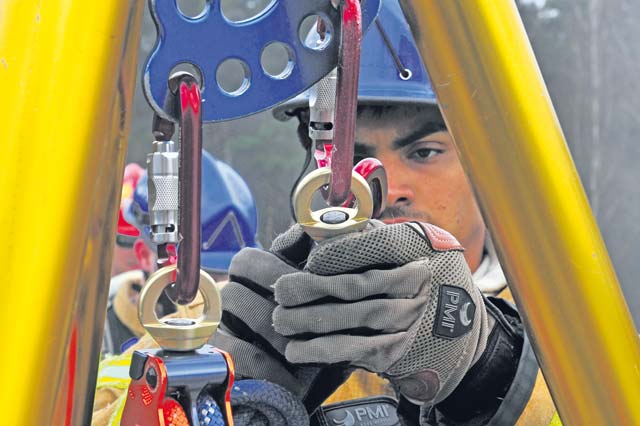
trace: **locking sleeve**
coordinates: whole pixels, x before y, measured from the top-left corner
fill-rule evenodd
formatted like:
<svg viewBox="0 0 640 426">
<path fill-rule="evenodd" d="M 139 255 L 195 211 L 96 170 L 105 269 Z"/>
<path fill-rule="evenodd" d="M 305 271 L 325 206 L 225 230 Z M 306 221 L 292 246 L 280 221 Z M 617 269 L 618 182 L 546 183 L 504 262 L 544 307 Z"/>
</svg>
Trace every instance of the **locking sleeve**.
<svg viewBox="0 0 640 426">
<path fill-rule="evenodd" d="M 178 227 L 179 211 L 178 207 L 179 195 L 179 181 L 178 177 L 179 163 L 179 156 L 173 141 L 154 141 L 153 146 L 153 152 L 147 156 L 148 174 L 148 193 L 151 234 L 151 241 L 156 244 L 178 243 Z"/>
<path fill-rule="evenodd" d="M 337 69 L 335 69 L 309 89 L 310 124 L 309 122 L 309 136 L 313 141 L 324 140 L 333 140 L 334 136 L 334 122 L 336 97 Z"/>
</svg>

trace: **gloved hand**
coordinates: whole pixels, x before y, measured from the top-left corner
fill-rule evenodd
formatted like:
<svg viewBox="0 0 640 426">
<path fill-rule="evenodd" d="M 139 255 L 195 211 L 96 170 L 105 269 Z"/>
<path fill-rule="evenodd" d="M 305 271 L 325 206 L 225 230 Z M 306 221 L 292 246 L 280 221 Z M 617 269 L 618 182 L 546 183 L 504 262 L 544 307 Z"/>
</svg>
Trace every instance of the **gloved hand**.
<svg viewBox="0 0 640 426">
<path fill-rule="evenodd" d="M 273 313 L 275 331 L 290 340 L 279 340 L 280 345 L 287 344 L 284 353 L 287 361 L 294 364 L 324 364 L 358 367 L 381 374 L 391 380 L 403 395 L 414 402 L 433 404 L 442 400 L 454 390 L 467 372 L 484 351 L 489 333 L 495 322 L 488 316 L 481 293 L 474 285 L 460 245 L 450 234 L 432 225 L 413 223 L 405 223 L 385 226 L 377 222 L 372 229 L 339 237 L 321 243 L 309 254 L 304 271 L 289 271 L 275 280 L 275 300 L 278 304 Z"/>
<path fill-rule="evenodd" d="M 272 317 L 276 305 L 273 295 L 273 284 L 283 275 L 300 272 L 312 245 L 312 240 L 296 225 L 274 241 L 271 251 L 249 248 L 244 249 L 233 258 L 229 272 L 229 281 L 221 290 L 223 313 L 221 323 L 211 343 L 231 354 L 234 361 L 236 379 L 262 379 L 279 385 L 291 392 L 304 403 L 310 413 L 318 406 L 349 376 L 343 367 L 324 369 L 318 367 L 293 365 L 286 360 L 284 355 L 289 339 L 275 332 Z M 323 380 L 316 380 L 321 372 Z"/>
</svg>

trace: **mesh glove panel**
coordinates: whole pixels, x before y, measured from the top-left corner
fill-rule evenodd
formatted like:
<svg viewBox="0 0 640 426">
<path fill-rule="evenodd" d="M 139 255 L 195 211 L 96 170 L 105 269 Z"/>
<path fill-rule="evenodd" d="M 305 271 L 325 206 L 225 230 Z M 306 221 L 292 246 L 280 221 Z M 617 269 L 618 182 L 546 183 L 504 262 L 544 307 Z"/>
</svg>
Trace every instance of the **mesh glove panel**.
<svg viewBox="0 0 640 426">
<path fill-rule="evenodd" d="M 368 231 L 350 234 L 327 241 L 315 247 L 309 255 L 304 270 L 281 276 L 275 283 L 275 300 L 277 304 L 273 314 L 275 331 L 290 339 L 285 348 L 286 361 L 296 364 L 336 364 L 364 368 L 390 378 L 404 395 L 415 401 L 433 403 L 440 401 L 452 392 L 484 349 L 489 330 L 487 315 L 480 292 L 474 285 L 460 246 L 456 244 L 443 245 L 439 238 L 443 236 L 455 241 L 440 230 L 434 234 L 432 225 L 409 223 L 384 226 L 377 223 Z"/>
<path fill-rule="evenodd" d="M 269 251 L 250 248 L 244 249 L 235 256 L 230 266 L 230 280 L 221 291 L 223 312 L 221 324 L 212 339 L 212 344 L 230 353 L 234 361 L 237 380 L 248 379 L 259 379 L 280 385 L 304 402 L 310 413 L 348 377 L 349 371 L 341 367 L 325 369 L 315 366 L 305 366 L 295 365 L 287 361 L 284 354 L 289 339 L 274 331 L 272 316 L 276 304 L 273 295 L 273 286 L 277 279 L 283 275 L 299 272 L 298 263 L 304 264 L 312 243 L 307 235 L 295 227 L 275 240 L 277 244 Z"/>
</svg>

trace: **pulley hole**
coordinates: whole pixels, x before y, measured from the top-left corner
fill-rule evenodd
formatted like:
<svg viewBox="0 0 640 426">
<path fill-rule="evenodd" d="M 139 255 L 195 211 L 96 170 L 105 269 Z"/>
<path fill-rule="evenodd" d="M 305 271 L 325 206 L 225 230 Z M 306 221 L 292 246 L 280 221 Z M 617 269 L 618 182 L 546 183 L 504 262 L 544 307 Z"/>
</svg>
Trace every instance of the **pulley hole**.
<svg viewBox="0 0 640 426">
<path fill-rule="evenodd" d="M 208 11 L 210 3 L 210 0 L 175 0 L 179 11 L 185 18 L 190 19 L 196 19 L 205 15 Z"/>
<path fill-rule="evenodd" d="M 294 57 L 294 53 L 290 46 L 281 42 L 272 42 L 264 47 L 263 51 L 262 51 L 260 63 L 265 74 L 274 79 L 286 79 L 291 73 L 295 64 Z"/>
<path fill-rule="evenodd" d="M 223 16 L 230 22 L 237 23 L 255 19 L 267 11 L 276 1 L 274 0 L 220 0 L 220 5 Z"/>
<path fill-rule="evenodd" d="M 204 84 L 203 75 L 199 68 L 195 65 L 191 63 L 184 62 L 178 64 L 172 68 L 169 74 L 168 81 L 175 73 L 180 72 L 186 72 L 192 75 L 196 80 L 201 91 L 205 90 L 204 89 Z"/>
<path fill-rule="evenodd" d="M 216 78 L 218 86 L 223 93 L 229 96 L 236 97 L 242 95 L 250 86 L 250 70 L 248 66 L 244 61 L 234 58 L 230 58 L 223 61 L 218 67 L 216 71 Z"/>
<path fill-rule="evenodd" d="M 310 15 L 303 19 L 299 27 L 299 35 L 301 43 L 306 47 L 312 50 L 318 51 L 322 51 L 330 44 L 332 36 L 332 27 L 330 21 L 321 15 Z"/>
</svg>

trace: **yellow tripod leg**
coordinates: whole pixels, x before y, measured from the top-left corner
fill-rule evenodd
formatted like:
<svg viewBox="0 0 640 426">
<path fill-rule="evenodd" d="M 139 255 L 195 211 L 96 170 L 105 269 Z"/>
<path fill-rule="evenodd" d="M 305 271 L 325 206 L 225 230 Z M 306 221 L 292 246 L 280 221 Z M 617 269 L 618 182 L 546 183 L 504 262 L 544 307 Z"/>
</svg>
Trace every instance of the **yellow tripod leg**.
<svg viewBox="0 0 640 426">
<path fill-rule="evenodd" d="M 67 399 L 91 403 L 104 313 L 124 157 L 140 29 L 142 0 L 108 0 L 97 2 L 62 0 L 33 1 L 8 0 L 0 2 L 0 81 L 3 152 L 0 170 L 0 226 L 4 231 L 4 268 L 0 290 L 0 322 L 2 341 L 0 348 L 0 405 L 3 419 L 16 424 L 65 424 L 65 419 L 54 417 L 66 413 Z M 79 396 L 72 397 L 63 391 L 63 379 L 68 376 L 67 346 L 73 321 L 77 327 L 77 346 L 74 389 Z M 87 419 L 87 408 L 75 404 L 72 424 L 80 424 Z"/>
<path fill-rule="evenodd" d="M 638 337 L 621 292 L 615 273 L 595 222 L 513 0 L 402 0 L 416 24 L 418 42 L 446 121 L 453 135 L 464 165 L 477 193 L 486 220 L 494 237 L 515 298 L 522 312 L 544 374 L 564 423 L 568 425 L 615 425 L 640 424 L 640 347 Z"/>
</svg>

